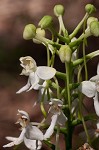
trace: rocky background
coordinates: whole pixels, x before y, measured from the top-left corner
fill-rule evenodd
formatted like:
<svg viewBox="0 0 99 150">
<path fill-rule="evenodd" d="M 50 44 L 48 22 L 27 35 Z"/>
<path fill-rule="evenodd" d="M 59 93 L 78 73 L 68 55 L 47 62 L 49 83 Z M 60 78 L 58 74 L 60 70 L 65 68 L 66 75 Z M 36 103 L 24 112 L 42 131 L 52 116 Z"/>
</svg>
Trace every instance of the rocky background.
<svg viewBox="0 0 99 150">
<path fill-rule="evenodd" d="M 27 41 L 23 40 L 22 35 L 25 24 L 33 23 L 37 26 L 40 19 L 45 15 L 52 15 L 54 18 L 54 23 L 57 28 L 58 23 L 56 18 L 53 14 L 53 8 L 55 4 L 64 4 L 65 9 L 64 21 L 67 28 L 71 33 L 73 30 L 83 17 L 85 13 L 84 8 L 87 3 L 91 3 L 95 5 L 97 9 L 95 16 L 99 18 L 99 1 L 97 0 L 60 0 L 48 0 L 50 1 L 44 0 L 15 0 L 17 1 L 9 0 L 0 0 L 0 150 L 3 150 L 2 145 L 6 144 L 8 141 L 5 140 L 5 136 L 9 135 L 10 136 L 18 136 L 20 132 L 17 125 L 13 124 L 17 121 L 17 110 L 20 109 L 27 111 L 30 115 L 31 119 L 34 121 L 41 121 L 42 118 L 39 106 L 33 111 L 32 107 L 37 97 L 37 92 L 32 91 L 27 93 L 23 93 L 19 95 L 16 95 L 16 91 L 27 83 L 27 78 L 19 75 L 21 68 L 19 64 L 19 59 L 21 56 L 25 56 L 29 55 L 33 57 L 36 61 L 38 65 L 46 65 L 46 60 L 43 58 L 46 57 L 46 52 L 45 48 L 41 45 L 36 45 L 31 41 Z M 97 61 L 98 63 L 99 57 L 97 57 L 88 63 L 89 78 L 90 77 L 96 74 Z M 88 51 L 93 51 L 99 48 L 99 38 L 90 38 L 88 42 L 90 45 Z M 74 150 L 79 146 L 81 146 L 82 142 L 77 135 L 74 135 L 74 140 L 76 136 L 76 140 L 73 141 L 74 145 Z M 65 68 L 62 66 L 57 66 L 58 59 L 56 63 L 56 68 L 59 70 L 63 70 Z M 93 107 L 93 104 L 90 104 L 90 107 Z M 23 147 L 24 150 L 27 148 Z M 63 145 L 63 141 L 62 143 L 61 145 Z"/>
</svg>

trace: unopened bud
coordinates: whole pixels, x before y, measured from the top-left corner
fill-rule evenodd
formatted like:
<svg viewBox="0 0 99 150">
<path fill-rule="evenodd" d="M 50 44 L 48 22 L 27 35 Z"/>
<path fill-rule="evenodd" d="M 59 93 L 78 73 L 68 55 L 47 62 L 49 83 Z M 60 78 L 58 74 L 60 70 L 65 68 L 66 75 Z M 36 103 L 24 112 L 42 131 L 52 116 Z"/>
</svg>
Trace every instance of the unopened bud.
<svg viewBox="0 0 99 150">
<path fill-rule="evenodd" d="M 89 17 L 87 20 L 87 27 L 91 25 L 89 24 L 94 21 L 98 21 L 98 19 L 94 17 Z"/>
<path fill-rule="evenodd" d="M 85 7 L 86 12 L 89 14 L 91 14 L 95 12 L 96 10 L 95 6 L 91 4 L 87 4 Z"/>
<path fill-rule="evenodd" d="M 99 36 L 99 22 L 97 21 L 93 21 L 90 25 L 90 30 L 91 34 L 97 37 Z"/>
<path fill-rule="evenodd" d="M 37 28 L 36 31 L 36 35 L 43 37 L 45 37 L 45 30 L 40 28 Z M 42 43 L 38 40 L 34 38 L 33 37 L 33 42 L 39 44 L 40 44 Z"/>
<path fill-rule="evenodd" d="M 33 24 L 29 24 L 25 26 L 23 33 L 23 38 L 27 40 L 32 39 L 35 37 L 36 33 L 36 28 Z"/>
<path fill-rule="evenodd" d="M 39 36 L 45 37 L 45 30 L 40 28 L 37 28 L 36 30 L 36 34 L 41 35 Z"/>
<path fill-rule="evenodd" d="M 63 63 L 68 62 L 68 64 L 71 60 L 72 51 L 71 50 L 69 46 L 67 45 L 62 45 L 60 49 L 59 50 L 59 55 L 60 59 L 62 62 Z"/>
<path fill-rule="evenodd" d="M 52 24 L 53 20 L 51 16 L 47 15 L 43 17 L 40 21 L 38 25 L 43 29 L 49 28 Z"/>
<path fill-rule="evenodd" d="M 65 6 L 58 4 L 60 5 L 55 5 L 54 10 L 54 12 L 55 16 L 59 17 L 60 15 L 63 16 L 64 14 L 64 10 L 65 12 L 64 7 Z"/>
</svg>

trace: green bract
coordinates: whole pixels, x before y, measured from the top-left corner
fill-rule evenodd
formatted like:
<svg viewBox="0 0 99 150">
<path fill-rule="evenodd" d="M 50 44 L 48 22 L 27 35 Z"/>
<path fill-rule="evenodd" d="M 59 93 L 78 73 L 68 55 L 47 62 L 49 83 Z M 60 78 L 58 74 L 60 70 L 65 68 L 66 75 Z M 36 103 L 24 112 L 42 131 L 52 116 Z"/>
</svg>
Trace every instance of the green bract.
<svg viewBox="0 0 99 150">
<path fill-rule="evenodd" d="M 89 14 L 91 14 L 95 12 L 96 10 L 95 6 L 91 4 L 87 4 L 85 7 L 86 12 Z"/>
<path fill-rule="evenodd" d="M 32 39 L 35 37 L 36 33 L 36 28 L 33 24 L 29 24 L 25 26 L 23 33 L 23 38 L 27 40 Z"/>
<path fill-rule="evenodd" d="M 52 23 L 53 20 L 51 16 L 47 15 L 43 17 L 40 21 L 38 25 L 43 29 L 49 28 Z"/>
<path fill-rule="evenodd" d="M 64 7 L 63 5 L 55 5 L 54 10 L 55 17 L 56 15 L 57 17 L 61 15 L 63 16 L 64 14 L 64 10 L 65 12 Z"/>
</svg>

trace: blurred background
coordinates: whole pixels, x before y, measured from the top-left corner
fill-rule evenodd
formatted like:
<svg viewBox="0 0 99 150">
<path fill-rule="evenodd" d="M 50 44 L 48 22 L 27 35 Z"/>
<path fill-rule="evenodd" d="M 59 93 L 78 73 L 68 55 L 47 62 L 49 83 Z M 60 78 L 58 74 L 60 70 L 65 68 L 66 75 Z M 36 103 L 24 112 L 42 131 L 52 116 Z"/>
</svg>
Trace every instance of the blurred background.
<svg viewBox="0 0 99 150">
<path fill-rule="evenodd" d="M 42 118 L 39 106 L 35 106 L 38 108 L 34 110 L 32 108 L 37 96 L 37 92 L 32 91 L 25 93 L 27 92 L 21 93 L 23 94 L 16 95 L 16 91 L 20 89 L 27 82 L 27 78 L 19 75 L 21 73 L 21 69 L 19 59 L 22 56 L 32 56 L 36 61 L 38 66 L 41 65 L 46 65 L 46 51 L 45 47 L 41 45 L 37 45 L 30 41 L 25 41 L 22 36 L 25 25 L 31 23 L 35 24 L 37 26 L 40 19 L 45 15 L 52 15 L 54 19 L 54 23 L 57 28 L 58 23 L 56 18 L 53 13 L 53 7 L 57 4 L 63 4 L 65 8 L 64 22 L 70 34 L 76 26 L 81 20 L 85 13 L 84 7 L 88 3 L 94 4 L 98 11 L 93 15 L 99 18 L 99 0 L 62 0 L 48 0 L 50 1 L 44 0 L 15 0 L 17 1 L 9 0 L 0 0 L 0 150 L 3 150 L 2 145 L 6 144 L 8 141 L 5 140 L 5 136 L 19 136 L 20 131 L 17 129 L 19 128 L 15 123 L 17 119 L 17 110 L 20 109 L 27 111 L 33 121 L 41 121 Z M 96 74 L 96 70 L 98 61 L 99 61 L 99 57 L 96 58 L 89 62 L 88 65 L 89 78 Z M 99 49 L 99 38 L 94 38 L 90 37 L 88 41 L 89 46 L 87 53 L 95 50 Z M 58 58 L 55 66 L 57 70 L 64 71 L 64 67 L 61 64 L 57 66 Z M 81 141 L 77 142 L 76 143 L 74 139 L 74 150 L 80 145 L 81 147 Z M 92 103 L 91 107 L 94 105 Z M 26 149 L 24 146 L 24 150 Z"/>
</svg>

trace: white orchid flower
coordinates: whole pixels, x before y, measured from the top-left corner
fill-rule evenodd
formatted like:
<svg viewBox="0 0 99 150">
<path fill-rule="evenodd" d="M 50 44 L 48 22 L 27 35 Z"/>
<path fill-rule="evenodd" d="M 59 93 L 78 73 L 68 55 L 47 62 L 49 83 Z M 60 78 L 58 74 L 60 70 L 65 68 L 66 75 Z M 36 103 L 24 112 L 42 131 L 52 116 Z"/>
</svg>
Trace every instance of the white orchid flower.
<svg viewBox="0 0 99 150">
<path fill-rule="evenodd" d="M 97 71 L 97 75 L 93 77 L 88 81 L 83 81 L 79 87 L 79 90 L 85 95 L 90 98 L 93 98 L 94 102 L 94 107 L 97 115 L 99 116 L 99 64 L 98 62 Z"/>
<path fill-rule="evenodd" d="M 53 114 L 58 116 L 57 121 L 58 124 L 61 125 L 65 125 L 66 121 L 67 121 L 67 117 L 65 115 L 62 110 L 63 102 L 61 100 L 53 98 L 50 99 L 51 102 L 49 103 L 51 106 L 49 110 L 49 112 L 51 112 Z"/>
<path fill-rule="evenodd" d="M 27 112 L 20 110 L 18 110 L 18 116 L 19 114 L 21 118 L 19 118 L 19 120 L 17 122 L 18 124 L 19 122 L 22 127 L 22 131 L 19 137 L 18 138 L 14 137 L 6 137 L 6 140 L 7 138 L 10 142 L 11 140 L 11 142 L 3 146 L 4 148 L 7 147 L 11 147 L 15 145 L 19 145 L 20 143 L 24 142 L 27 148 L 31 150 L 40 150 L 42 146 L 42 141 L 44 138 L 43 134 L 40 129 L 39 130 L 36 126 L 32 126 L 31 122 L 30 124 L 29 114 L 28 116 Z"/>
<path fill-rule="evenodd" d="M 18 91 L 16 93 L 18 94 L 25 91 L 31 91 L 29 90 L 33 89 L 37 90 L 43 88 L 45 84 L 44 81 L 49 80 L 54 77 L 54 76 L 56 72 L 56 70 L 54 68 L 46 66 L 41 66 L 37 67 L 35 60 L 31 57 L 29 56 L 25 56 L 27 57 L 22 57 L 20 58 L 21 64 L 21 65 L 23 68 L 21 75 L 24 75 L 29 76 L 27 84 Z"/>
<path fill-rule="evenodd" d="M 65 125 L 66 121 L 67 121 L 67 117 L 65 115 L 62 111 L 63 102 L 61 100 L 57 99 L 54 98 L 53 100 L 52 97 L 49 104 L 51 105 L 49 111 L 50 112 L 53 114 L 51 119 L 52 119 L 51 123 L 49 127 L 44 135 L 44 139 L 47 139 L 48 138 L 53 134 L 55 125 L 57 124 L 61 126 L 64 125 Z"/>
<path fill-rule="evenodd" d="M 9 147 L 11 147 L 15 145 L 19 145 L 20 143 L 24 142 L 25 145 L 28 149 L 33 150 L 40 150 L 42 147 L 42 141 L 48 139 L 46 138 L 51 138 L 49 137 L 53 134 L 55 125 L 57 120 L 57 115 L 53 115 L 52 117 L 52 121 L 51 124 L 45 133 L 44 135 L 41 130 L 37 127 L 32 125 L 34 124 L 38 124 L 36 123 L 31 123 L 30 120 L 28 113 L 22 110 L 18 110 L 18 115 L 20 115 L 20 117 L 16 123 L 19 123 L 21 125 L 21 129 L 22 131 L 19 137 L 17 138 L 18 137 L 13 137 L 7 136 L 6 139 L 10 141 L 11 141 L 11 142 L 3 146 L 4 148 Z"/>
</svg>

